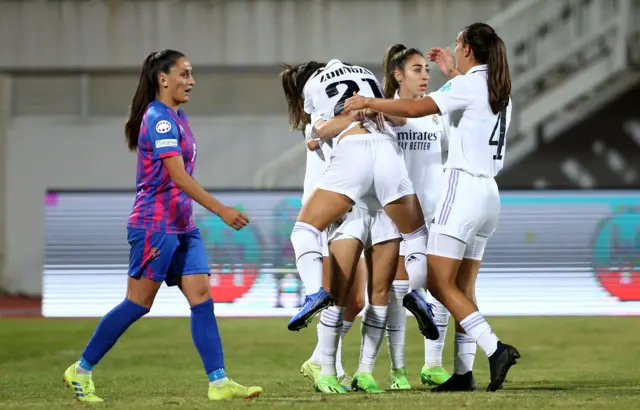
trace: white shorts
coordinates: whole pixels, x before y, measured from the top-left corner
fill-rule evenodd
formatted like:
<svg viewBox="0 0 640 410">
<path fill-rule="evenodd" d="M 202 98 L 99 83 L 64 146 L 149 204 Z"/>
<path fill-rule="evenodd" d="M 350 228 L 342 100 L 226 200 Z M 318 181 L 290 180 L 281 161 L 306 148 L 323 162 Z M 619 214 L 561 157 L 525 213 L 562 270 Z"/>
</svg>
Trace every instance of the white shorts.
<svg viewBox="0 0 640 410">
<path fill-rule="evenodd" d="M 379 243 L 400 238 L 400 234 L 395 225 L 384 211 L 372 211 L 362 207 L 354 206 L 345 216 L 340 223 L 334 223 L 328 229 L 328 243 L 342 239 L 358 239 L 364 246 L 365 250 Z"/>
<path fill-rule="evenodd" d="M 476 236 L 489 239 L 494 232 L 498 224 L 501 209 L 499 192 L 495 180 L 491 178 L 475 177 L 463 171 L 447 169 L 445 173 L 445 180 L 441 187 L 442 193 L 431 222 L 431 233 L 437 233 L 447 235 L 469 244 Z"/>
<path fill-rule="evenodd" d="M 415 192 L 407 171 L 402 151 L 391 137 L 383 134 L 348 135 L 336 146 L 330 156 L 328 165 L 318 184 L 317 188 L 339 193 L 348 197 L 354 202 L 359 198 L 369 195 L 376 197 L 382 206 Z"/>
</svg>

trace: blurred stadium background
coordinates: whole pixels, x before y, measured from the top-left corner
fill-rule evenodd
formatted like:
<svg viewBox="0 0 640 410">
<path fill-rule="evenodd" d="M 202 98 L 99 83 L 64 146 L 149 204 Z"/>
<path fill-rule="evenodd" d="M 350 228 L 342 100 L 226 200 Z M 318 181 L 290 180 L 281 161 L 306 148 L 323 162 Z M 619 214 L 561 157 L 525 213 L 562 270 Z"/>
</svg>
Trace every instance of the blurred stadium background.
<svg viewBox="0 0 640 410">
<path fill-rule="evenodd" d="M 126 150 L 121 129 L 142 61 L 148 52 L 169 47 L 184 51 L 195 64 L 196 90 L 187 110 L 199 141 L 197 179 L 228 203 L 242 207 L 252 216 L 252 227 L 239 233 L 228 231 L 218 220 L 198 210 L 198 219 L 210 245 L 213 287 L 223 315 L 288 315 L 298 302 L 298 283 L 289 242 L 290 225 L 298 210 L 305 163 L 305 147 L 299 134 L 289 132 L 277 63 L 341 58 L 381 73 L 381 60 L 387 46 L 399 42 L 423 48 L 452 45 L 460 28 L 477 19 L 491 23 L 507 43 L 513 80 L 514 117 L 509 136 L 506 168 L 499 177 L 504 207 L 500 228 L 489 246 L 479 296 L 488 314 L 508 311 L 517 314 L 603 314 L 640 313 L 640 222 L 638 218 L 640 173 L 640 0 L 381 0 L 355 1 L 319 0 L 31 1 L 0 2 L 0 151 L 3 156 L 0 179 L 0 286 L 7 295 L 44 297 L 43 313 L 48 316 L 78 315 L 100 315 L 122 296 L 128 249 L 125 239 L 125 221 L 133 199 L 135 156 Z M 188 313 L 180 296 L 164 289 L 153 314 L 182 315 Z M 430 88 L 438 88 L 445 80 L 435 67 Z"/>
<path fill-rule="evenodd" d="M 380 74 L 382 57 L 388 45 L 399 42 L 425 50 L 432 46 L 452 46 L 459 29 L 474 21 L 490 22 L 507 43 L 513 82 L 514 115 L 508 139 L 506 166 L 499 177 L 503 206 L 501 225 L 489 245 L 479 281 L 478 300 L 485 315 L 579 315 L 583 317 L 549 321 L 540 318 L 496 319 L 496 329 L 529 355 L 526 369 L 509 376 L 516 389 L 525 390 L 498 403 L 481 397 L 471 404 L 493 408 L 594 408 L 633 407 L 639 383 L 633 362 L 638 360 L 637 318 L 596 318 L 592 316 L 640 314 L 640 0 L 46 0 L 0 1 L 0 318 L 0 394 L 8 408 L 63 406 L 66 402 L 42 400 L 53 389 L 40 378 L 55 378 L 68 361 L 76 360 L 96 321 L 5 321 L 6 316 L 99 317 L 123 298 L 128 254 L 124 225 L 134 197 L 135 156 L 126 150 L 122 128 L 142 60 L 149 52 L 173 47 L 186 53 L 195 66 L 196 89 L 186 109 L 199 142 L 196 179 L 226 203 L 243 208 L 253 219 L 249 228 L 235 233 L 197 207 L 197 220 L 210 250 L 211 280 L 218 316 L 288 316 L 297 309 L 300 287 L 288 238 L 299 207 L 306 152 L 301 135 L 288 131 L 285 104 L 278 76 L 278 63 L 338 58 L 365 66 Z M 165 405 L 163 395 L 192 393 L 201 375 L 189 338 L 187 320 L 166 319 L 142 323 L 102 367 L 108 398 L 120 394 L 136 394 L 135 409 Z M 267 393 L 301 397 L 309 391 L 295 372 L 307 353 L 304 349 L 282 349 L 282 341 L 312 346 L 315 332 L 285 333 L 283 319 L 221 320 L 229 360 L 241 377 L 264 379 Z M 185 348 L 187 365 L 170 369 L 174 379 L 149 387 L 140 395 L 129 387 L 148 377 L 135 363 L 145 359 L 145 371 L 168 372 L 165 352 Z M 158 316 L 189 316 L 188 305 L 174 289 L 162 288 L 151 314 Z M 408 336 L 407 355 L 422 356 L 421 340 Z M 345 401 L 349 407 L 392 408 L 392 403 Z M 345 345 L 347 365 L 352 365 L 358 353 L 355 343 Z M 151 350 L 135 337 L 157 337 L 162 343 Z M 437 68 L 432 70 L 431 90 L 445 83 Z M 259 325 L 262 345 L 245 336 Z M 486 378 L 487 370 L 479 350 L 479 375 Z M 584 397 L 560 390 L 591 389 Z M 458 408 L 460 403 L 450 398 L 437 403 Z M 414 405 L 416 396 L 408 395 L 404 407 Z M 184 397 L 168 404 L 188 403 Z"/>
</svg>

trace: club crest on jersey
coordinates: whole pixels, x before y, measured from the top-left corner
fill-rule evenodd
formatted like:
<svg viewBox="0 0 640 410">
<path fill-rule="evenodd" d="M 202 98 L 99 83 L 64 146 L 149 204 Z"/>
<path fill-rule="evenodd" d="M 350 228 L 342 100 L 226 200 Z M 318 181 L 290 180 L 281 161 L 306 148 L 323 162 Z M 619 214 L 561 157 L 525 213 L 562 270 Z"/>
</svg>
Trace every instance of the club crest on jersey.
<svg viewBox="0 0 640 410">
<path fill-rule="evenodd" d="M 438 116 L 434 114 L 433 116 L 432 114 L 432 120 L 435 125 L 438 125 L 439 123 Z"/>
<path fill-rule="evenodd" d="M 148 259 L 150 261 L 155 259 L 159 256 L 160 252 L 158 248 L 150 248 Z"/>
<path fill-rule="evenodd" d="M 155 128 L 157 133 L 161 134 L 168 133 L 172 128 L 172 126 L 170 122 L 166 120 L 162 120 L 157 123 Z"/>
</svg>

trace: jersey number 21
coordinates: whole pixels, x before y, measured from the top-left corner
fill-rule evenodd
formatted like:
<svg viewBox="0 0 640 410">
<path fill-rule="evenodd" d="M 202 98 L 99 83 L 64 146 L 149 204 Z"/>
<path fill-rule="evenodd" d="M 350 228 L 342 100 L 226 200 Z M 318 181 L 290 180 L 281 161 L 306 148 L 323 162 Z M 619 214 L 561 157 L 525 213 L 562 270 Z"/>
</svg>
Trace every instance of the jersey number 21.
<svg viewBox="0 0 640 410">
<path fill-rule="evenodd" d="M 341 114 L 344 110 L 345 100 L 361 90 L 360 86 L 354 80 L 345 80 L 332 83 L 327 86 L 325 90 L 326 93 L 329 98 L 333 98 L 339 94 L 338 87 L 341 84 L 347 87 L 334 107 L 334 115 L 337 116 Z M 382 94 L 379 89 L 376 80 L 369 78 L 363 78 L 362 81 L 368 83 L 373 93 L 376 98 L 383 98 Z"/>
</svg>

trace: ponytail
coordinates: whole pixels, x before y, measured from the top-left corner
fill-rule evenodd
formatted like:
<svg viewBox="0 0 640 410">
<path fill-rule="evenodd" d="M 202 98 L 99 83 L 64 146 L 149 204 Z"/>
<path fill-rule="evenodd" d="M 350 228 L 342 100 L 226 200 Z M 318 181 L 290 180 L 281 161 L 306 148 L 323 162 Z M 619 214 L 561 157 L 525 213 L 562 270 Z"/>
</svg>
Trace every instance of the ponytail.
<svg viewBox="0 0 640 410">
<path fill-rule="evenodd" d="M 309 62 L 293 66 L 282 62 L 281 66 L 283 70 L 280 74 L 283 90 L 287 101 L 288 109 L 289 123 L 292 130 L 299 130 L 304 133 L 305 126 L 310 123 L 310 117 L 304 110 L 304 98 L 302 93 L 306 83 L 313 74 L 326 64 L 314 61 Z"/>
<path fill-rule="evenodd" d="M 148 105 L 156 99 L 158 88 L 158 73 L 168 73 L 175 64 L 176 60 L 185 56 L 180 52 L 168 49 L 158 52 L 149 54 L 144 61 L 142 66 L 139 80 L 129 110 L 129 116 L 124 128 L 125 134 L 125 140 L 130 151 L 136 151 L 138 147 L 138 139 L 142 120 Z"/>
<path fill-rule="evenodd" d="M 492 27 L 484 23 L 475 23 L 463 29 L 462 34 L 464 43 L 469 45 L 473 53 L 474 58 L 478 63 L 487 65 L 488 73 L 487 83 L 489 92 L 489 104 L 493 113 L 497 115 L 500 111 L 508 105 L 511 88 L 511 81 L 506 48 L 505 44 Z"/>
<path fill-rule="evenodd" d="M 495 34 L 495 38 L 490 41 L 489 46 L 489 54 L 487 62 L 488 70 L 488 79 L 489 101 L 490 107 L 495 115 L 508 104 L 511 91 L 511 81 L 509 67 L 507 57 L 506 46 L 501 38 Z"/>
<path fill-rule="evenodd" d="M 408 49 L 404 44 L 395 44 L 388 48 L 383 59 L 383 69 L 384 73 L 383 82 L 383 90 L 385 98 L 393 98 L 396 91 L 401 87 L 395 76 L 395 70 L 398 69 L 402 71 L 404 70 L 404 66 L 408 59 L 415 55 L 418 55 L 424 57 L 421 51 L 415 48 Z"/>
<path fill-rule="evenodd" d="M 394 94 L 399 88 L 399 84 L 394 74 L 396 67 L 394 63 L 394 57 L 399 53 L 407 49 L 407 47 L 402 44 L 394 44 L 388 48 L 383 58 L 383 68 L 384 74 L 382 86 L 385 98 L 393 98 Z"/>
<path fill-rule="evenodd" d="M 158 86 L 157 82 L 157 78 L 154 74 L 152 69 L 151 62 L 156 53 L 152 53 L 147 56 L 143 63 L 137 88 L 131 102 L 128 120 L 125 124 L 125 137 L 129 151 L 136 151 L 138 146 L 138 138 L 142 119 L 148 104 L 155 100 Z"/>
</svg>

